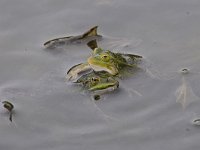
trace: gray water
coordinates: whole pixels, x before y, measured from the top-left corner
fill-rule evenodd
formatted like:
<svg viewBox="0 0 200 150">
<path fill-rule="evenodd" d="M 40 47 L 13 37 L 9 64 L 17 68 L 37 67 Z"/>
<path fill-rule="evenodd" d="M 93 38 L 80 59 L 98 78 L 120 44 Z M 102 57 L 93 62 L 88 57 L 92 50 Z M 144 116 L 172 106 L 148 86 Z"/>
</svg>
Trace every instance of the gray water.
<svg viewBox="0 0 200 150">
<path fill-rule="evenodd" d="M 75 0 L 71 1 L 57 0 L 42 0 L 38 1 L 30 0 L 0 0 L 0 101 L 8 100 L 15 105 L 12 124 L 9 120 L 7 111 L 1 106 L 0 113 L 0 150 L 123 150 L 199 150 L 200 128 L 190 123 L 194 119 L 200 117 L 200 71 L 199 67 L 200 61 L 200 0 L 124 0 Z M 112 93 L 104 95 L 102 100 L 95 102 L 86 94 L 80 92 L 80 88 L 66 82 L 65 78 L 66 72 L 71 66 L 84 61 L 90 55 L 90 49 L 85 45 L 70 45 L 54 51 L 44 50 L 43 43 L 53 38 L 64 36 L 81 34 L 94 25 L 99 25 L 99 33 L 105 38 L 98 44 L 104 48 L 109 48 L 116 51 L 138 54 L 144 57 L 143 71 L 135 74 L 132 78 L 120 80 L 120 88 Z M 183 75 L 178 71 L 183 68 L 191 69 L 189 74 Z"/>
</svg>

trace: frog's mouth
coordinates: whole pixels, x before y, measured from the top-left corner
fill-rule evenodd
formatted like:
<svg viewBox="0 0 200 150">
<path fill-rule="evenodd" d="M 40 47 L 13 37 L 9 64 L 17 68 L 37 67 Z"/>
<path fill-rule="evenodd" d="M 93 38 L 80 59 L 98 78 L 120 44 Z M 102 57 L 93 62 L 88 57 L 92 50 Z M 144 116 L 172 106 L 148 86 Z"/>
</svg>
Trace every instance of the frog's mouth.
<svg viewBox="0 0 200 150">
<path fill-rule="evenodd" d="M 111 74 L 111 75 L 115 75 L 118 74 L 118 69 L 114 66 L 111 64 L 106 63 L 98 60 L 92 57 L 89 57 L 88 60 L 88 62 L 92 69 L 94 69 L 96 71 L 105 71 Z"/>
<path fill-rule="evenodd" d="M 118 80 L 117 82 L 111 83 L 106 83 L 98 84 L 90 88 L 89 91 L 96 93 L 101 94 L 113 91 L 119 87 L 119 85 Z"/>
</svg>

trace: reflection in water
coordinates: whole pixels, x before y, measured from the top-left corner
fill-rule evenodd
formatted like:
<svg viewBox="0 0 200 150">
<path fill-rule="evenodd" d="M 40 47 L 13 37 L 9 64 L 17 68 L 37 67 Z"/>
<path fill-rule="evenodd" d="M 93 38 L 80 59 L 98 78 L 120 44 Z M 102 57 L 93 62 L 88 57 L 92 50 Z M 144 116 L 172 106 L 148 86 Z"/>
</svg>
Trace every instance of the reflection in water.
<svg viewBox="0 0 200 150">
<path fill-rule="evenodd" d="M 196 96 L 193 91 L 188 82 L 186 81 L 185 76 L 190 73 L 188 69 L 183 69 L 181 70 L 182 78 L 182 83 L 177 89 L 175 93 L 176 97 L 176 102 L 181 104 L 184 110 L 191 102 L 197 101 L 200 98 Z"/>
<path fill-rule="evenodd" d="M 100 114 L 101 115 L 102 115 L 105 120 L 108 121 L 118 121 L 118 119 L 108 115 L 99 107 L 98 106 L 95 101 L 93 97 L 91 97 L 91 100 L 92 104 Z"/>
<path fill-rule="evenodd" d="M 197 100 L 198 98 L 194 93 L 192 89 L 189 84 L 189 82 L 188 84 L 183 76 L 182 78 L 182 83 L 177 89 L 175 93 L 176 97 L 176 102 L 181 104 L 184 110 L 191 102 L 192 102 Z"/>
</svg>

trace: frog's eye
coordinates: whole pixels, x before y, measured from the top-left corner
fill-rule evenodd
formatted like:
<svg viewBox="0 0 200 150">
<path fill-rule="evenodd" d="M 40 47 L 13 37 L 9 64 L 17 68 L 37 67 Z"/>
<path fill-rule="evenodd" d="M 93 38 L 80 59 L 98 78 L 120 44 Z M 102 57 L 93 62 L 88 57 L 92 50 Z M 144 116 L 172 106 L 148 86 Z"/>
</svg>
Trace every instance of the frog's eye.
<svg viewBox="0 0 200 150">
<path fill-rule="evenodd" d="M 106 55 L 101 56 L 105 59 L 109 56 Z"/>
<path fill-rule="evenodd" d="M 109 55 L 105 54 L 102 54 L 101 57 L 103 61 L 109 61 L 110 58 Z"/>
<path fill-rule="evenodd" d="M 92 77 L 91 80 L 95 82 L 99 82 L 99 78 L 96 77 Z"/>
</svg>

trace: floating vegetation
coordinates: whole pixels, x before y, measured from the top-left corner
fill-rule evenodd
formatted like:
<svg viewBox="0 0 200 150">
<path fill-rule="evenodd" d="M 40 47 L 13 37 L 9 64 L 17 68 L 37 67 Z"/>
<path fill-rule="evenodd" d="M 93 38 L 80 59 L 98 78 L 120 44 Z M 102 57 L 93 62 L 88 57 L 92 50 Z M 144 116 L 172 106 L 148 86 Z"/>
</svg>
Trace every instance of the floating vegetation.
<svg viewBox="0 0 200 150">
<path fill-rule="evenodd" d="M 88 72 L 91 72 L 92 70 L 92 69 L 89 65 L 88 63 L 81 63 L 79 64 L 78 64 L 70 68 L 67 73 L 67 77 L 66 78 L 71 81 L 76 79 L 82 75 Z"/>
<path fill-rule="evenodd" d="M 75 36 L 71 36 L 63 37 L 52 39 L 44 43 L 44 46 L 49 49 L 53 49 L 61 46 L 72 44 L 77 44 L 86 43 L 90 41 L 96 39 L 94 40 L 99 40 L 103 37 L 102 36 L 97 34 L 97 30 L 98 26 L 95 26 L 93 27 L 86 32 L 80 35 Z"/>
<path fill-rule="evenodd" d="M 196 126 L 200 126 L 200 118 L 196 118 L 198 119 L 194 119 L 192 122 L 192 124 Z"/>
<path fill-rule="evenodd" d="M 3 101 L 2 103 L 4 107 L 5 108 L 9 111 L 10 115 L 9 114 L 9 119 L 12 123 L 12 112 L 14 108 L 14 106 L 11 102 L 7 101 Z"/>
<path fill-rule="evenodd" d="M 189 69 L 185 68 L 183 68 L 182 70 L 181 68 L 181 73 L 184 74 L 188 74 L 189 73 Z"/>
<path fill-rule="evenodd" d="M 94 100 L 97 100 L 95 101 L 100 100 L 100 95 L 94 95 Z"/>
</svg>

